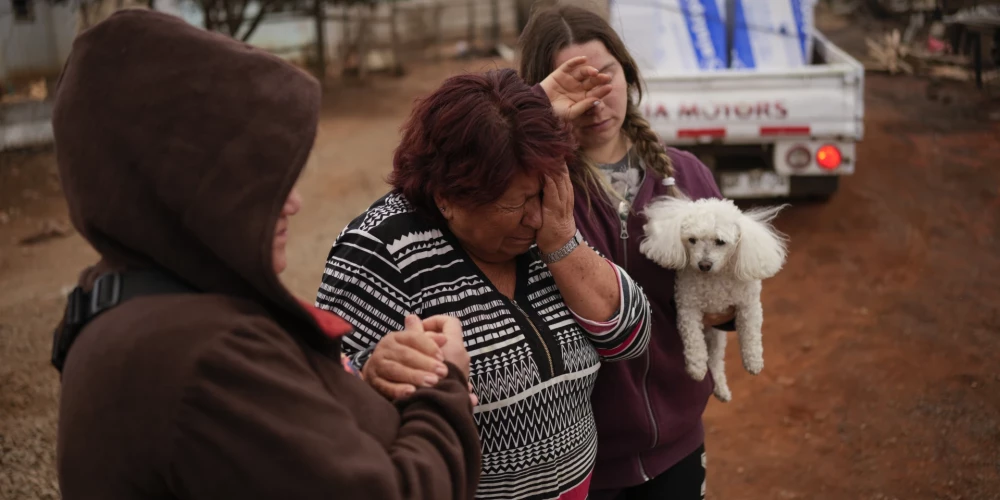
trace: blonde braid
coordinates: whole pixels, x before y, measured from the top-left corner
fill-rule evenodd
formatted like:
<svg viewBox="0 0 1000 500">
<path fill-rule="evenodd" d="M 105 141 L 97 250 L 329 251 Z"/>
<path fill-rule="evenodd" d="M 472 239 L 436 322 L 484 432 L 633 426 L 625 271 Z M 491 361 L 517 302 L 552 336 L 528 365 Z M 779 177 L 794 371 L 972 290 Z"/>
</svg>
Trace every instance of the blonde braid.
<svg viewBox="0 0 1000 500">
<path fill-rule="evenodd" d="M 620 195 L 615 191 L 605 177 L 598 164 L 581 152 L 577 159 L 578 164 L 576 168 L 570 168 L 571 180 L 581 188 L 584 194 L 588 211 L 592 210 L 592 200 L 591 193 L 595 191 L 601 193 L 604 202 L 609 202 L 616 199 L 621 199 Z"/>
<path fill-rule="evenodd" d="M 652 129 L 649 123 L 641 114 L 630 98 L 623 126 L 626 135 L 631 139 L 638 154 L 644 165 L 649 167 L 664 177 L 675 177 L 675 172 L 672 162 L 665 149 Z M 671 197 L 685 199 L 687 198 L 676 185 L 668 187 L 667 192 Z"/>
</svg>

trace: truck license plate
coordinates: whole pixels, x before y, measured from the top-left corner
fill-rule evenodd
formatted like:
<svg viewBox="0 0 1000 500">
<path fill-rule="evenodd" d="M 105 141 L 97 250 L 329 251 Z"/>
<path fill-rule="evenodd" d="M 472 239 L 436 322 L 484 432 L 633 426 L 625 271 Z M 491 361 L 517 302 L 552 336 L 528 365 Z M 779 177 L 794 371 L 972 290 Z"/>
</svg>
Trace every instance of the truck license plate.
<svg viewBox="0 0 1000 500">
<path fill-rule="evenodd" d="M 788 196 L 790 192 L 790 178 L 771 171 L 759 169 L 741 172 L 722 172 L 720 177 L 721 183 L 721 191 L 724 197 L 731 198 L 762 198 Z"/>
</svg>

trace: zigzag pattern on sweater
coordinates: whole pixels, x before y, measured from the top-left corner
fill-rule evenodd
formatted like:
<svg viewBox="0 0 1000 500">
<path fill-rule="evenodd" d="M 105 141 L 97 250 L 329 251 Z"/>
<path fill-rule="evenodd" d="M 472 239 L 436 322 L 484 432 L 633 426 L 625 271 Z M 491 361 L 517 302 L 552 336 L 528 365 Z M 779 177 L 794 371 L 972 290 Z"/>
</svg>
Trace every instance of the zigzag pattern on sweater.
<svg viewBox="0 0 1000 500">
<path fill-rule="evenodd" d="M 596 456 L 596 431 L 590 400 L 601 359 L 593 342 L 612 345 L 625 339 L 618 331 L 596 340 L 585 331 L 568 309 L 547 266 L 535 257 L 527 266 L 526 283 L 519 284 L 525 295 L 518 297 L 518 305 L 531 315 L 530 320 L 510 305 L 510 300 L 499 293 L 442 231 L 412 213 L 412 207 L 398 195 L 388 195 L 353 222 L 332 248 L 317 299 L 318 306 L 335 311 L 356 327 L 354 332 L 344 338 L 344 351 L 352 355 L 375 344 L 383 335 L 401 328 L 406 312 L 418 312 L 424 317 L 443 313 L 462 319 L 464 343 L 470 355 L 470 381 L 481 403 L 473 410 L 482 443 L 483 467 L 477 498 L 554 498 L 580 483 L 592 470 Z M 620 316 L 630 321 L 643 316 L 644 296 L 637 300 L 625 300 Z M 622 279 L 623 297 L 642 296 L 628 277 Z M 561 368 L 551 377 L 549 366 L 539 367 L 547 361 Z M 548 338 L 545 350 L 540 337 Z"/>
</svg>

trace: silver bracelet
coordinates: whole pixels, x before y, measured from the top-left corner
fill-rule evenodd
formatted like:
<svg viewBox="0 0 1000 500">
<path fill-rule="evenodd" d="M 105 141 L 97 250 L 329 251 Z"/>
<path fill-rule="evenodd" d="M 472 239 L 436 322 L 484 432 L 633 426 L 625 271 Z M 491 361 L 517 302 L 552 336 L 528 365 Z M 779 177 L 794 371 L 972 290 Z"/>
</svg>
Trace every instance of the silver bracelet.
<svg viewBox="0 0 1000 500">
<path fill-rule="evenodd" d="M 567 256 L 583 242 L 582 234 L 577 230 L 574 236 L 569 241 L 556 251 L 547 254 L 543 252 L 540 252 L 542 261 L 547 264 L 552 264 L 561 260 Z"/>
</svg>

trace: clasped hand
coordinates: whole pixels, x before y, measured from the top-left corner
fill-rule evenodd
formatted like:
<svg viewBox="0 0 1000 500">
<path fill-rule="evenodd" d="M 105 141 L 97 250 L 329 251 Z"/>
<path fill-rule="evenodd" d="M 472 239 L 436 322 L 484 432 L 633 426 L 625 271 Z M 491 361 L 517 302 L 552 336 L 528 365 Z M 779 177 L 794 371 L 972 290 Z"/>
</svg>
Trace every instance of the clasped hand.
<svg viewBox="0 0 1000 500">
<path fill-rule="evenodd" d="M 419 387 L 433 387 L 449 374 L 445 362 L 449 362 L 460 370 L 468 380 L 471 361 L 463 342 L 461 322 L 451 316 L 440 315 L 421 320 L 415 314 L 405 317 L 405 328 L 401 331 L 389 333 L 379 341 L 371 356 L 362 369 L 362 378 L 385 397 L 394 400 L 408 397 Z M 469 388 L 472 405 L 478 404 L 478 398 L 472 392 L 472 386 L 470 381 Z"/>
</svg>

